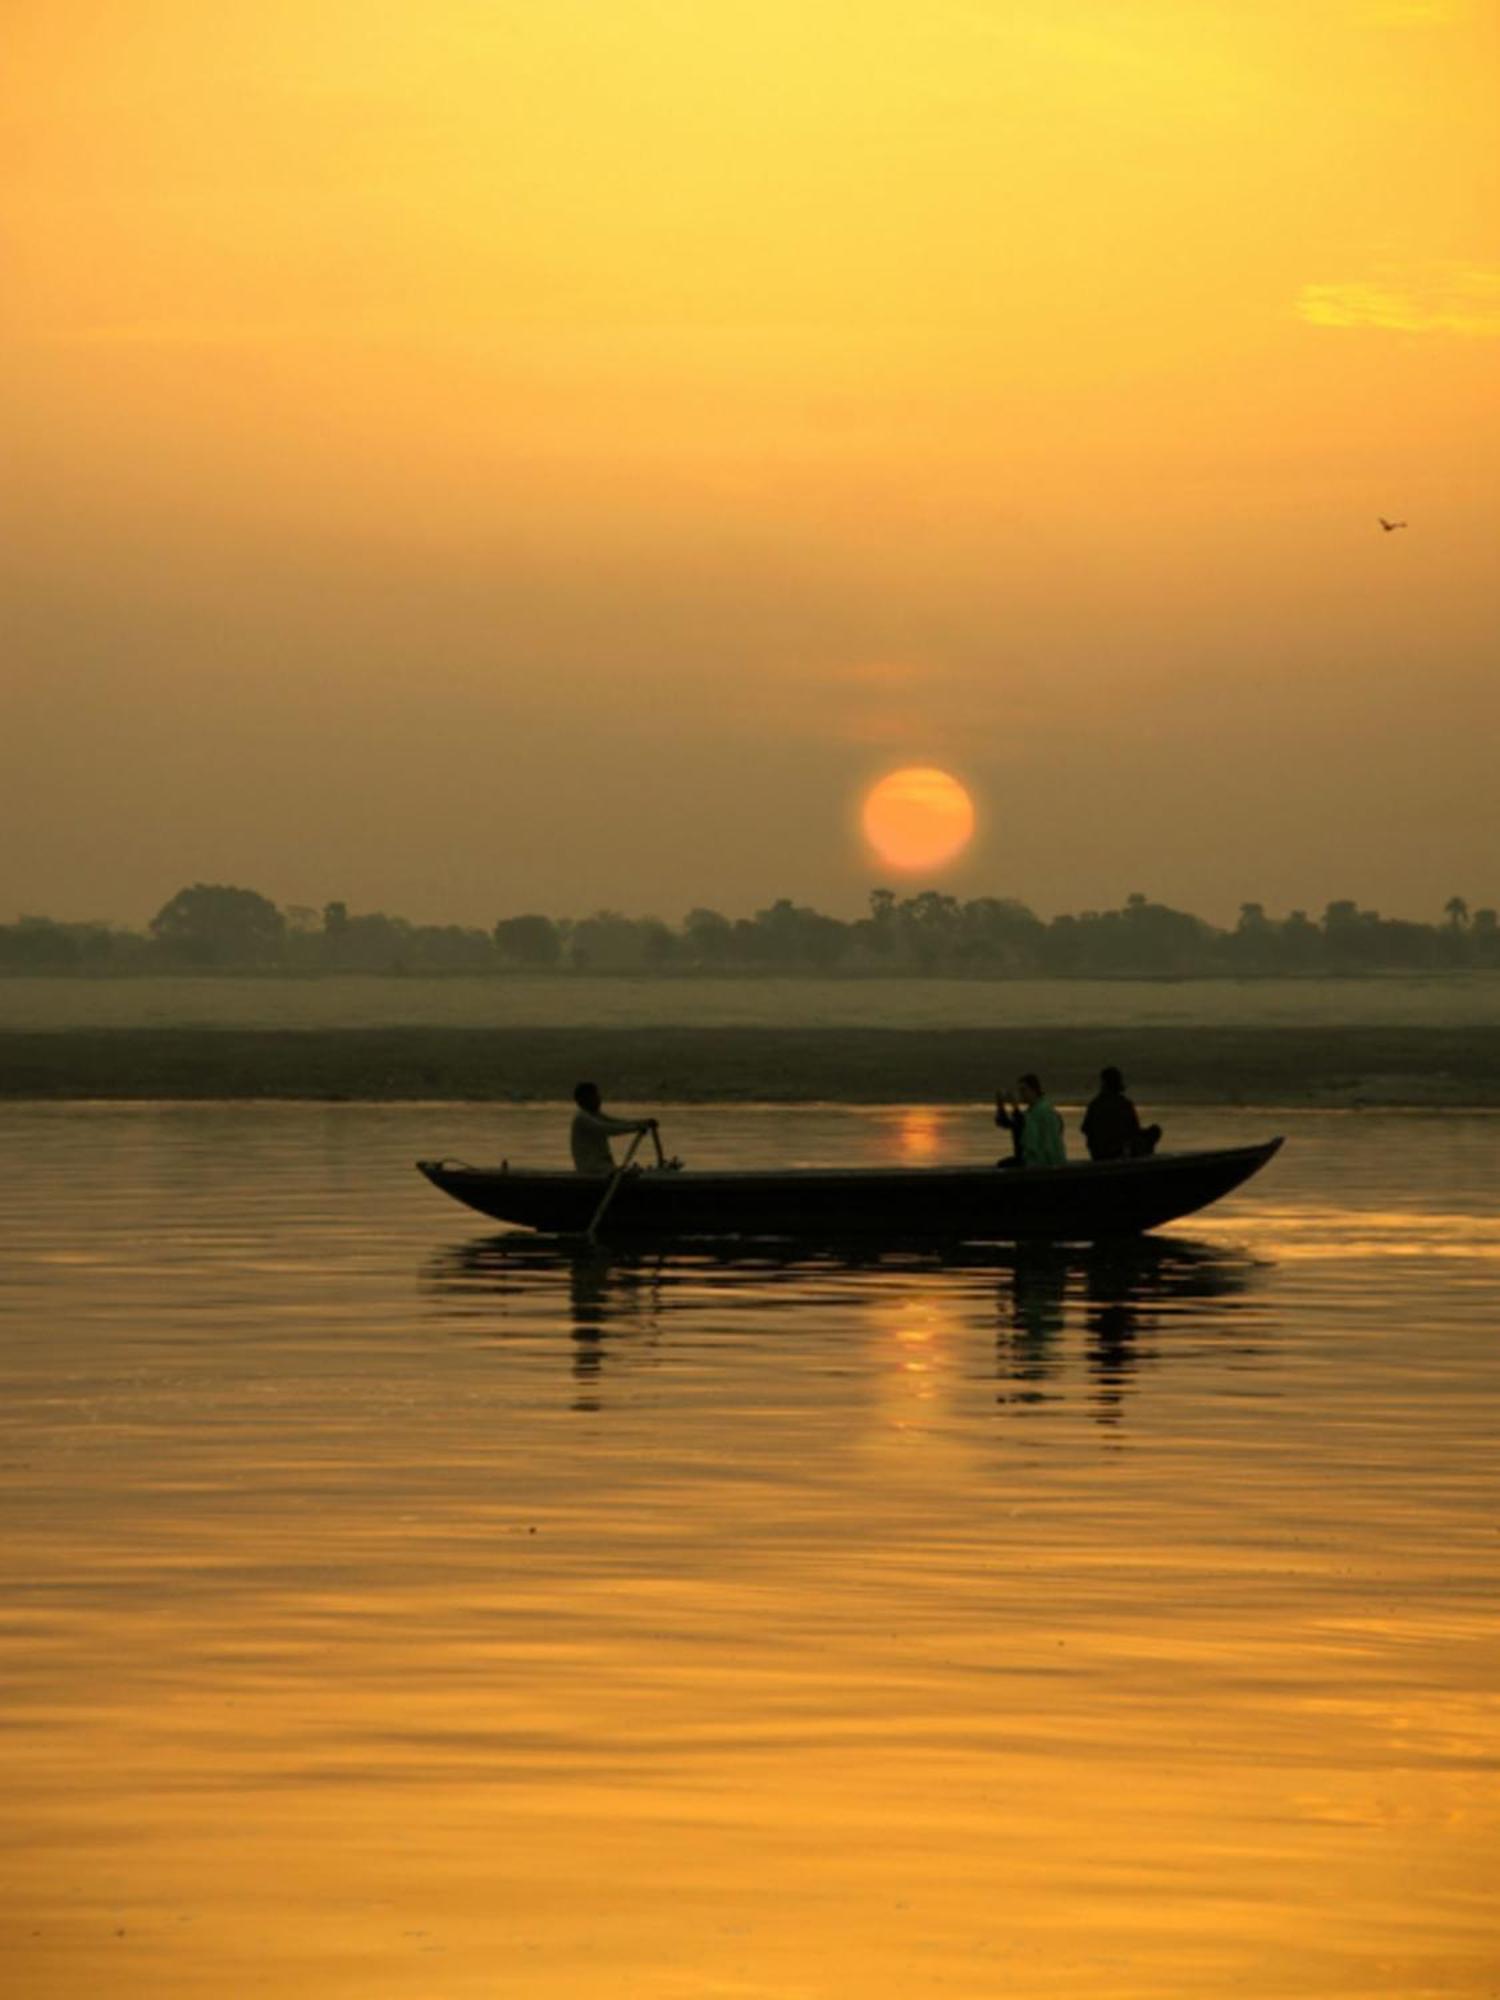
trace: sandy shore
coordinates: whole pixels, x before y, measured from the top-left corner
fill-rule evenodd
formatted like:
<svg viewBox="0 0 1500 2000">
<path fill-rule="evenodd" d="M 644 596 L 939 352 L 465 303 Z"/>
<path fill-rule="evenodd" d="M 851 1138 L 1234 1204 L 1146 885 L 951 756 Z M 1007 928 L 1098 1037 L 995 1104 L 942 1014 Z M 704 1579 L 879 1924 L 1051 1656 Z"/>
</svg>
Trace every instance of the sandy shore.
<svg viewBox="0 0 1500 2000">
<path fill-rule="evenodd" d="M 703 1028 L 274 1030 L 148 1029 L 0 1033 L 0 1097 L 43 1099 L 563 1100 L 579 1076 L 592 1076 L 621 1104 L 715 1101 L 958 1102 L 981 1100 L 1021 1069 L 1038 1069 L 1058 1099 L 1074 1103 L 1088 1096 L 1101 1062 L 1121 1064 L 1143 1104 L 1500 1106 L 1500 1028 L 1154 1027 L 976 1030 Z"/>
<path fill-rule="evenodd" d="M 528 975 L 477 977 L 167 975 L 135 978 L 0 977 L 0 1033 L 205 1029 L 320 1032 L 393 1029 L 516 1031 L 539 1027 L 577 1030 L 685 1028 L 996 1031 L 1048 1022 L 1057 1028 L 1231 1027 L 1452 1029 L 1500 1025 L 1500 972 L 1331 979 L 1159 980 L 875 978 Z"/>
</svg>

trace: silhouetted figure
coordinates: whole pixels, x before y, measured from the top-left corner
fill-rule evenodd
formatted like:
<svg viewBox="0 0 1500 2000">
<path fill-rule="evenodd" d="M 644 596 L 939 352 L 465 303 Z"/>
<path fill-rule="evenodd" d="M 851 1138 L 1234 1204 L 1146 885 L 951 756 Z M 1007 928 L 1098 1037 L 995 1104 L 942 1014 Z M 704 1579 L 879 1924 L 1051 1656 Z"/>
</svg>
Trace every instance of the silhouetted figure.
<svg viewBox="0 0 1500 2000">
<path fill-rule="evenodd" d="M 1060 1166 L 1067 1162 L 1062 1121 L 1044 1091 L 1039 1077 L 1034 1073 L 1026 1073 L 1017 1079 L 1015 1099 L 1009 1100 L 997 1092 L 995 1123 L 1012 1134 L 1013 1159 L 998 1163 L 1003 1166 L 1030 1168 Z"/>
<path fill-rule="evenodd" d="M 1380 525 L 1383 531 L 1390 532 L 1407 527 L 1407 522 L 1389 520 L 1384 517 L 1378 517 Z"/>
<path fill-rule="evenodd" d="M 998 1161 L 997 1165 L 1004 1167 L 1020 1167 L 1023 1163 L 1023 1138 L 1026 1114 L 1024 1108 L 1018 1103 L 997 1091 L 996 1101 L 995 1124 L 1011 1134 L 1012 1154 L 1011 1159 Z"/>
<path fill-rule="evenodd" d="M 1155 1152 L 1161 1136 L 1161 1126 L 1142 1127 L 1134 1104 L 1126 1094 L 1124 1077 L 1117 1067 L 1107 1066 L 1100 1073 L 1100 1091 L 1089 1104 L 1082 1122 L 1082 1129 L 1091 1160 L 1104 1161 L 1143 1157 Z"/>
<path fill-rule="evenodd" d="M 616 1164 L 609 1143 L 610 1134 L 645 1134 L 655 1129 L 656 1119 L 617 1119 L 604 1114 L 599 1087 L 594 1082 L 577 1083 L 574 1092 L 575 1111 L 570 1132 L 571 1151 L 575 1168 L 580 1173 L 596 1176 L 608 1176 L 614 1173 Z"/>
</svg>

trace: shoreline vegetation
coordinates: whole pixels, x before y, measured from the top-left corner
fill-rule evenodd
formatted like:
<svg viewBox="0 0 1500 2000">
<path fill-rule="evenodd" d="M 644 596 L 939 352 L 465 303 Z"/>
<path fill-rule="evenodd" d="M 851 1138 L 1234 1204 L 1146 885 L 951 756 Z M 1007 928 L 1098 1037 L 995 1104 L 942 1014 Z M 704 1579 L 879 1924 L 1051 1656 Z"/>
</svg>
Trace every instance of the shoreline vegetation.
<svg viewBox="0 0 1500 2000">
<path fill-rule="evenodd" d="M 60 923 L 38 915 L 0 926 L 0 974 L 124 978 L 166 973 L 498 977 L 543 973 L 572 976 L 630 975 L 668 980 L 686 975 L 1029 979 L 1337 977 L 1500 970 L 1500 913 L 1453 895 L 1433 923 L 1388 918 L 1349 899 L 1332 900 L 1316 920 L 1301 910 L 1273 917 L 1260 902 L 1242 902 L 1234 927 L 1224 928 L 1136 892 L 1120 908 L 1041 917 L 1015 897 L 982 896 L 963 901 L 930 889 L 902 899 L 886 888 L 872 890 L 866 915 L 846 921 L 781 898 L 746 918 L 695 908 L 678 925 L 604 909 L 577 920 L 529 912 L 500 918 L 489 928 L 420 924 L 381 912 L 354 914 L 343 901 L 283 909 L 254 890 L 201 882 L 174 893 L 142 933 L 99 923 Z"/>
<path fill-rule="evenodd" d="M 1038 1070 L 1060 1101 L 1080 1101 L 1092 1093 L 1102 1063 L 1119 1064 L 1142 1105 L 1500 1109 L 1500 1027 L 1236 1026 L 1060 1027 L 1007 1024 L 990 1028 L 748 1027 L 560 1027 L 323 1029 L 145 1028 L 0 1031 L 0 1098 L 63 1101 L 215 1100 L 565 1102 L 582 1073 L 601 1078 L 614 1105 L 714 1102 L 985 1103 L 1022 1068 Z"/>
</svg>

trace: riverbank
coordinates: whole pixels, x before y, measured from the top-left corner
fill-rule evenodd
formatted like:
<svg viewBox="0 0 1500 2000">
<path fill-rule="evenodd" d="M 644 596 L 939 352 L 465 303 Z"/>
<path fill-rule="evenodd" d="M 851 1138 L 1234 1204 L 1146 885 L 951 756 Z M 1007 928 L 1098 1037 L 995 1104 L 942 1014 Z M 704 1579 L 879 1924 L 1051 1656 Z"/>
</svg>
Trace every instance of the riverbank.
<svg viewBox="0 0 1500 2000">
<path fill-rule="evenodd" d="M 1036 1069 L 1063 1102 L 1085 1099 L 1103 1062 L 1120 1064 L 1144 1104 L 1246 1104 L 1277 1106 L 1500 1107 L 1500 1027 L 1006 1027 L 997 1029 L 747 1028 L 411 1028 L 315 1030 L 145 1029 L 0 1032 L 0 1099 L 561 1101 L 581 1075 L 594 1076 L 615 1103 L 767 1102 L 934 1103 L 980 1101 L 1022 1069 Z"/>
<path fill-rule="evenodd" d="M 539 974 L 500 978 L 174 976 L 131 979 L 0 978 L 0 1033 L 172 1029 L 339 1031 L 363 1029 L 635 1029 L 1024 1030 L 1032 1024 L 1111 1030 L 1121 1026 L 1449 1029 L 1500 1025 L 1500 974 L 1237 980 L 992 980 L 939 978 L 681 977 L 662 979 Z"/>
</svg>

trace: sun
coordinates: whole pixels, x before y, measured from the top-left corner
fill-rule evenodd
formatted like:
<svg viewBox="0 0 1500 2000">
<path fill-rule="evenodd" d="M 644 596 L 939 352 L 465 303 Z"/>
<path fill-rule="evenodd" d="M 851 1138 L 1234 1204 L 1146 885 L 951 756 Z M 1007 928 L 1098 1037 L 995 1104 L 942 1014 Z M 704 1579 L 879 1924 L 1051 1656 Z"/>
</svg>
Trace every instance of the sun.
<svg viewBox="0 0 1500 2000">
<path fill-rule="evenodd" d="M 883 862 L 902 871 L 934 868 L 955 859 L 968 844 L 974 832 L 975 812 L 970 795 L 958 780 L 939 768 L 915 766 L 895 770 L 878 781 L 864 797 L 860 819 L 866 840 Z"/>
</svg>

